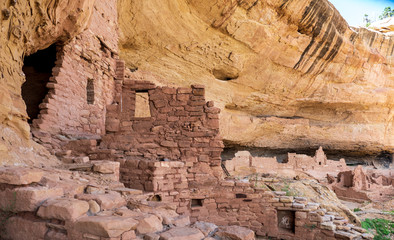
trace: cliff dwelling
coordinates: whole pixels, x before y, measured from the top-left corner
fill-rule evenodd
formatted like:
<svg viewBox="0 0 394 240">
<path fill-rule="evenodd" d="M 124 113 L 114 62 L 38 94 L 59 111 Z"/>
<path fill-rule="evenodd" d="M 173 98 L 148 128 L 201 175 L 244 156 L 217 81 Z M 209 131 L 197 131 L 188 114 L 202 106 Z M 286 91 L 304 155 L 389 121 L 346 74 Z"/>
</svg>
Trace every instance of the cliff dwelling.
<svg viewBox="0 0 394 240">
<path fill-rule="evenodd" d="M 49 47 L 24 58 L 24 62 L 22 70 L 26 77 L 26 81 L 22 86 L 22 97 L 26 104 L 27 111 L 29 118 L 29 123 L 32 123 L 33 119 L 37 119 L 39 114 L 40 110 L 39 106 L 47 95 L 49 90 L 47 86 L 49 79 L 52 75 L 52 70 L 55 66 L 56 56 L 56 44 L 54 44 Z"/>
<path fill-rule="evenodd" d="M 40 1 L 4 1 L 0 3 L 0 174 L 0 240 L 41 239 L 58 240 L 178 240 L 329 239 L 363 239 L 392 238 L 394 183 L 394 144 L 392 56 L 394 26 L 389 22 L 374 28 L 351 28 L 328 0 L 258 1 L 204 1 L 44 0 Z M 372 229 L 375 222 L 382 223 L 387 231 Z"/>
</svg>

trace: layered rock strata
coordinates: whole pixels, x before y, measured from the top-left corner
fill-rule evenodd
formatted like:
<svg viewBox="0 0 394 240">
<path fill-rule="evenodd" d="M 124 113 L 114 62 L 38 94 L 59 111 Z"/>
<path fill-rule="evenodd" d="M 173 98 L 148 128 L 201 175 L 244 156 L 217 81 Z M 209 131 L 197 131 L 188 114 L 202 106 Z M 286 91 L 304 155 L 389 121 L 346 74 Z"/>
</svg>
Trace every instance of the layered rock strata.
<svg viewBox="0 0 394 240">
<path fill-rule="evenodd" d="M 352 151 L 374 154 L 383 150 L 392 151 L 394 146 L 393 107 L 394 102 L 393 53 L 393 37 L 363 28 L 351 28 L 330 2 L 317 0 L 257 1 L 248 0 L 192 1 L 131 1 L 119 0 L 119 24 L 121 31 L 120 51 L 129 69 L 151 71 L 167 80 L 157 79 L 158 84 L 173 84 L 182 86 L 198 83 L 206 85 L 207 99 L 217 101 L 222 111 L 220 120 L 221 133 L 228 144 L 279 149 L 300 149 L 317 148 L 320 144 L 326 149 Z"/>
</svg>

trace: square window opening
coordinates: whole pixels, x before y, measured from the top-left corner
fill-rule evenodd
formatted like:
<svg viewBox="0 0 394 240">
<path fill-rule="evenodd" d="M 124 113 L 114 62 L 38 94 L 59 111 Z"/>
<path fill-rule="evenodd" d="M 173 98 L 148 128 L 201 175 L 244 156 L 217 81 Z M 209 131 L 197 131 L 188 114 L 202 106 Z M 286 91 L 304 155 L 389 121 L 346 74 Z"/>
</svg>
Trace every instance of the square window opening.
<svg viewBox="0 0 394 240">
<path fill-rule="evenodd" d="M 194 207 L 202 207 L 203 205 L 203 199 L 192 199 L 191 201 L 191 205 L 192 209 Z"/>
<path fill-rule="evenodd" d="M 295 234 L 295 211 L 283 210 L 285 211 L 277 211 L 277 215 L 278 225 L 279 230 L 283 232 Z"/>
<path fill-rule="evenodd" d="M 147 91 L 137 91 L 136 93 L 135 106 L 135 110 L 134 117 L 138 118 L 142 118 L 151 117 L 150 107 L 149 102 L 149 95 Z"/>
</svg>

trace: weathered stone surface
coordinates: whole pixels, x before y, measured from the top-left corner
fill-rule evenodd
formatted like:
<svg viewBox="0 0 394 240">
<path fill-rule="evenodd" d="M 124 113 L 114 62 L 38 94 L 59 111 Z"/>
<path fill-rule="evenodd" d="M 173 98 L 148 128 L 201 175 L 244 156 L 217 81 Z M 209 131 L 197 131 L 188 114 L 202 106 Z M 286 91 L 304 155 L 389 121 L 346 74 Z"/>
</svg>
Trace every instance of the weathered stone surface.
<svg viewBox="0 0 394 240">
<path fill-rule="evenodd" d="M 174 226 L 179 227 L 184 227 L 188 225 L 190 225 L 190 217 L 186 215 L 181 215 L 181 216 L 174 218 L 172 222 L 173 222 Z"/>
<path fill-rule="evenodd" d="M 115 192 L 110 192 L 112 193 L 102 194 L 80 194 L 75 197 L 78 199 L 87 201 L 94 200 L 99 204 L 102 210 L 107 210 L 120 207 L 126 205 L 126 201 L 125 200 L 119 193 Z"/>
<path fill-rule="evenodd" d="M 47 231 L 46 223 L 45 221 L 35 220 L 31 220 L 25 219 L 21 217 L 12 217 L 6 221 L 5 230 L 5 236 L 1 236 L 6 238 L 7 239 L 44 239 L 45 235 Z M 4 232 L 0 233 L 3 234 Z M 26 237 L 29 236 L 28 238 Z"/>
<path fill-rule="evenodd" d="M 39 1 L 39 4 L 32 4 L 26 1 L 18 1 L 13 6 L 9 6 L 9 1 L 1 1 L 0 6 L 1 10 L 6 9 L 10 11 L 11 17 L 6 20 L 0 20 L 0 54 L 1 58 L 0 63 L 0 82 L 2 83 L 0 89 L 0 135 L 5 137 L 0 139 L 0 165 L 7 163 L 31 163 L 34 156 L 36 162 L 44 162 L 43 160 L 50 156 L 44 148 L 38 146 L 29 140 L 30 130 L 27 120 L 26 107 L 21 96 L 21 86 L 25 79 L 21 70 L 23 63 L 23 57 L 44 48 L 57 41 L 65 41 L 69 40 L 85 28 L 91 15 L 93 7 L 94 0 L 84 0 L 60 1 L 55 4 L 50 0 Z M 55 162 L 53 158 L 46 163 Z"/>
<path fill-rule="evenodd" d="M 178 228 L 173 228 L 168 231 L 164 232 L 165 233 L 160 234 L 160 239 L 167 240 L 182 240 L 186 239 L 191 240 L 200 240 L 204 238 L 204 237 L 203 233 L 199 230 L 194 228 L 184 227 L 176 227 Z"/>
<path fill-rule="evenodd" d="M 88 201 L 89 207 L 89 211 L 94 214 L 99 212 L 101 209 L 97 202 L 94 200 L 90 200 Z"/>
<path fill-rule="evenodd" d="M 227 238 L 233 240 L 253 240 L 255 239 L 255 235 L 253 231 L 247 228 L 242 227 L 238 226 L 227 226 L 225 227 L 220 227 L 218 232 L 214 235 L 216 235 L 223 238 Z"/>
<path fill-rule="evenodd" d="M 32 169 L 21 167 L 0 167 L 0 183 L 4 183 L 14 185 L 24 185 L 29 184 L 40 181 L 43 175 L 43 171 L 36 169 Z"/>
<path fill-rule="evenodd" d="M 141 234 L 154 233 L 162 230 L 163 228 L 162 222 L 157 216 L 153 215 L 148 215 L 143 218 L 139 220 L 139 224 L 138 224 L 136 229 L 139 234 Z"/>
<path fill-rule="evenodd" d="M 39 209 L 37 215 L 43 218 L 48 219 L 57 219 L 66 221 L 67 219 L 72 221 L 79 217 L 83 215 L 89 210 L 89 206 L 88 202 L 75 199 L 68 199 L 52 199 L 45 202 Z"/>
<path fill-rule="evenodd" d="M 355 234 L 353 234 L 349 232 L 340 231 L 336 231 L 335 233 L 335 237 L 341 239 L 348 240 L 352 240 L 357 238 L 358 236 Z"/>
<path fill-rule="evenodd" d="M 113 174 L 119 171 L 120 164 L 119 162 L 107 161 L 93 161 L 93 171 L 100 173 L 107 174 Z"/>
<path fill-rule="evenodd" d="M 233 1 L 221 0 L 213 3 L 209 0 L 197 1 L 177 0 L 175 5 L 172 1 L 142 2 L 120 0 L 119 24 L 123 34 L 120 41 L 120 53 L 127 66 L 153 72 L 161 78 L 145 77 L 158 83 L 186 86 L 193 82 L 206 85 L 206 97 L 215 101 L 222 110 L 220 118 L 221 133 L 226 142 L 242 145 L 273 148 L 315 148 L 319 145 L 336 149 L 378 153 L 384 149 L 392 151 L 394 142 L 392 113 L 386 109 L 393 109 L 394 84 L 390 73 L 393 66 L 391 50 L 393 46 L 393 36 L 385 35 L 362 28 L 350 28 L 334 7 L 328 1 L 310 0 L 272 1 Z M 153 11 L 160 11 L 161 19 L 152 19 Z M 168 66 L 162 67 L 162 58 L 168 59 Z M 172 27 L 168 28 L 162 26 L 163 20 Z M 135 76 L 141 77 L 143 71 L 136 71 Z M 150 34 L 145 34 L 147 28 Z"/>
<path fill-rule="evenodd" d="M 0 192 L 0 207 L 3 208 L 13 206 L 14 211 L 20 212 L 21 211 L 35 211 L 41 203 L 42 204 L 46 200 L 52 198 L 60 197 L 64 195 L 63 189 L 59 188 L 35 187 L 23 187 L 12 190 L 8 189 Z"/>
<path fill-rule="evenodd" d="M 216 225 L 212 223 L 204 222 L 199 221 L 199 222 L 194 223 L 193 226 L 194 228 L 198 228 L 204 235 L 205 236 L 207 236 L 218 228 Z"/>
<path fill-rule="evenodd" d="M 84 217 L 77 220 L 74 226 L 78 230 L 83 233 L 87 233 L 103 237 L 118 237 L 122 234 L 128 231 L 136 228 L 138 222 L 132 218 L 128 217 L 108 216 L 92 216 L 88 217 Z"/>
</svg>

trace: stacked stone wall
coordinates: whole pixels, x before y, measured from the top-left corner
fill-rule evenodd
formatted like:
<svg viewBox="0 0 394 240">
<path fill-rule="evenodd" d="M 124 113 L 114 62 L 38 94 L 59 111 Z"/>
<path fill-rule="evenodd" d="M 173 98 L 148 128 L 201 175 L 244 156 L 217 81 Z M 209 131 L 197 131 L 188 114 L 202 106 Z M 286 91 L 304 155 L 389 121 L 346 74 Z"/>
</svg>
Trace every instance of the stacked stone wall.
<svg viewBox="0 0 394 240">
<path fill-rule="evenodd" d="M 98 0 L 95 4 L 95 8 L 90 26 L 70 42 L 65 43 L 59 42 L 57 49 L 57 57 L 50 81 L 47 85 L 49 92 L 40 107 L 40 116 L 33 121 L 33 134 L 37 141 L 49 149 L 61 149 L 65 139 L 55 135 L 79 138 L 92 135 L 99 136 L 105 133 L 105 124 L 106 106 L 113 101 L 114 87 L 114 79 L 118 46 L 117 48 L 118 34 L 113 30 L 117 24 L 117 8 L 115 0 L 106 1 Z"/>
</svg>

